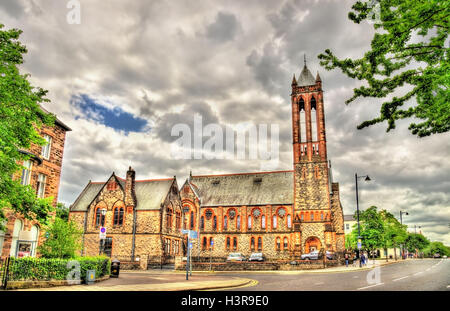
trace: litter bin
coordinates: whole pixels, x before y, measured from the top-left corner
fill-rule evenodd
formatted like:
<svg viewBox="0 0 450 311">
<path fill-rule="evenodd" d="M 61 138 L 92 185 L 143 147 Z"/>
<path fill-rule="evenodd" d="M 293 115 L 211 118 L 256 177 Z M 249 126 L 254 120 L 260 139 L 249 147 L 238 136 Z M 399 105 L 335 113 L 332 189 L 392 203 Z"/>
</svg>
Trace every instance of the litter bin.
<svg viewBox="0 0 450 311">
<path fill-rule="evenodd" d="M 91 285 L 95 283 L 95 270 L 87 270 L 86 275 L 86 283 L 87 285 Z"/>
<path fill-rule="evenodd" d="M 111 268 L 111 277 L 119 278 L 120 266 L 120 261 L 116 259 L 112 261 Z"/>
</svg>

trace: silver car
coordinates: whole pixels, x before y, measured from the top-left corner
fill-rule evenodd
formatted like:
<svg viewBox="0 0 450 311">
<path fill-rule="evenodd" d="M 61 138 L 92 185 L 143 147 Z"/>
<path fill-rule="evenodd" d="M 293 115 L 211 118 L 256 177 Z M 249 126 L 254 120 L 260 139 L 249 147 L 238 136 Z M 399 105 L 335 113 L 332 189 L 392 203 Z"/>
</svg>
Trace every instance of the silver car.
<svg viewBox="0 0 450 311">
<path fill-rule="evenodd" d="M 301 255 L 301 259 L 304 260 L 308 259 L 309 260 L 317 260 L 319 257 L 319 251 L 311 251 L 313 252 L 303 254 Z"/>
</svg>

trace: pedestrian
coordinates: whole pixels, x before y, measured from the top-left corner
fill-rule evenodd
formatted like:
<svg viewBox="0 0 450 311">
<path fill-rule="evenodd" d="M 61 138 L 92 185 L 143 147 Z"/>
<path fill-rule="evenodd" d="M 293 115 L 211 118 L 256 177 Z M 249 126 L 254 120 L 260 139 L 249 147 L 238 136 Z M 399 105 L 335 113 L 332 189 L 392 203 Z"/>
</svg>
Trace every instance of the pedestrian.
<svg viewBox="0 0 450 311">
<path fill-rule="evenodd" d="M 349 261 L 349 257 L 348 253 L 345 253 L 345 262 L 347 268 L 348 266 Z"/>
<path fill-rule="evenodd" d="M 366 265 L 365 264 L 365 258 L 364 251 L 361 255 L 361 258 L 360 258 L 362 266 Z"/>
</svg>

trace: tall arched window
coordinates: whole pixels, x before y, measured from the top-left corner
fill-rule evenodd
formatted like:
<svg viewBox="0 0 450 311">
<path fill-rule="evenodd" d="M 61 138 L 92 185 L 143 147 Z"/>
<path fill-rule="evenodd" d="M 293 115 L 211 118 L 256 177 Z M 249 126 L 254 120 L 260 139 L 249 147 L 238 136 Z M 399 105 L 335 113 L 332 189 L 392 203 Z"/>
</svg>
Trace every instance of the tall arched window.
<svg viewBox="0 0 450 311">
<path fill-rule="evenodd" d="M 114 210 L 113 221 L 113 225 L 116 226 L 120 226 L 123 224 L 124 208 L 122 207 L 116 207 Z"/>
<path fill-rule="evenodd" d="M 287 224 L 288 228 L 291 228 L 292 226 L 291 215 L 289 215 L 291 214 L 287 215 Z"/>
<path fill-rule="evenodd" d="M 224 216 L 224 228 L 223 226 L 224 230 L 226 230 L 228 229 L 228 221 L 227 216 Z"/>
<path fill-rule="evenodd" d="M 317 109 L 316 105 L 316 101 L 314 97 L 312 97 L 311 102 L 311 127 L 312 137 L 312 141 L 318 141 L 317 128 L 317 115 L 316 111 Z M 319 152 L 317 151 L 319 150 L 315 150 L 315 153 Z"/>
<path fill-rule="evenodd" d="M 321 213 L 321 219 L 323 222 L 324 219 L 324 215 L 322 211 Z"/>
<path fill-rule="evenodd" d="M 210 237 L 209 240 L 209 249 L 213 249 L 214 244 L 213 241 L 213 237 Z"/>
<path fill-rule="evenodd" d="M 272 223 L 272 227 L 275 228 L 277 228 L 277 215 L 273 215 Z"/>
<path fill-rule="evenodd" d="M 241 217 L 239 216 L 237 216 L 236 225 L 237 223 L 236 227 L 237 225 L 237 230 L 240 230 L 241 226 Z"/>
<path fill-rule="evenodd" d="M 202 230 L 204 230 L 204 216 L 201 216 L 200 222 L 201 221 L 200 223 L 201 229 Z"/>
<path fill-rule="evenodd" d="M 265 215 L 262 215 L 261 218 L 261 228 L 264 229 L 266 228 L 266 220 Z"/>
<path fill-rule="evenodd" d="M 231 247 L 230 237 L 227 237 L 226 240 L 226 248 L 228 251 Z"/>
<path fill-rule="evenodd" d="M 16 219 L 14 225 L 13 231 L 12 240 L 10 251 L 10 256 L 11 256 L 15 257 L 16 255 L 17 244 L 19 237 L 21 230 L 22 232 L 23 227 L 23 223 L 20 219 Z"/>
<path fill-rule="evenodd" d="M 235 237 L 233 237 L 233 250 L 237 250 L 237 238 Z"/>
<path fill-rule="evenodd" d="M 281 244 L 280 237 L 277 237 L 276 240 L 276 250 L 279 251 L 281 250 Z"/>
<path fill-rule="evenodd" d="M 286 249 L 284 250 L 288 249 L 288 238 L 286 237 L 284 237 L 283 245 L 283 249 Z"/>
<path fill-rule="evenodd" d="M 31 237 L 33 245 L 32 246 L 32 251 L 31 256 L 33 256 L 34 257 L 36 253 L 36 249 L 38 245 L 39 232 L 39 228 L 37 225 L 33 225 L 31 229 Z"/>
<path fill-rule="evenodd" d="M 248 229 L 251 229 L 252 227 L 252 218 L 250 214 L 248 217 L 248 224 L 247 222 Z"/>
<path fill-rule="evenodd" d="M 213 230 L 216 230 L 217 228 L 217 216 L 214 216 L 213 219 Z"/>
<path fill-rule="evenodd" d="M 262 237 L 258 237 L 258 242 L 257 247 L 258 245 L 258 251 L 262 251 Z"/>
<path fill-rule="evenodd" d="M 202 249 L 206 249 L 207 247 L 207 238 L 205 237 L 203 237 Z"/>
<path fill-rule="evenodd" d="M 194 213 L 192 210 L 190 213 L 190 229 L 193 230 L 194 228 Z"/>
<path fill-rule="evenodd" d="M 313 221 L 314 221 L 314 214 L 312 211 L 310 215 L 310 220 Z"/>
<path fill-rule="evenodd" d="M 306 142 L 306 127 L 305 108 L 305 104 L 303 99 L 301 96 L 299 103 L 299 126 L 300 130 L 299 132 L 300 138 L 300 142 Z"/>
<path fill-rule="evenodd" d="M 179 211 L 177 211 L 176 214 L 176 229 L 179 230 L 181 226 L 181 215 Z"/>
<path fill-rule="evenodd" d="M 251 239 L 251 243 L 250 248 L 252 251 L 255 250 L 255 239 L 253 236 Z"/>
</svg>

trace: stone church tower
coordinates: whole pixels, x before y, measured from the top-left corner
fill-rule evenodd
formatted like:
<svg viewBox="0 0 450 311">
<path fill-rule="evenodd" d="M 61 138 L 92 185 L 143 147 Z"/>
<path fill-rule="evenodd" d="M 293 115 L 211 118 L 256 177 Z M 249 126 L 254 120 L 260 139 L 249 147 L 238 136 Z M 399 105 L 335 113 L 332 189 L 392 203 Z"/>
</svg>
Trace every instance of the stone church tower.
<svg viewBox="0 0 450 311">
<path fill-rule="evenodd" d="M 307 67 L 306 60 L 297 82 L 294 74 L 292 85 L 292 92 L 291 96 L 292 112 L 294 183 L 294 205 L 295 217 L 294 221 L 295 249 L 295 254 L 306 253 L 314 250 L 333 251 L 342 251 L 345 243 L 343 230 L 342 209 L 339 199 L 338 184 L 332 183 L 328 164 L 327 153 L 324 109 L 322 83 L 319 74 L 315 78 Z"/>
</svg>

